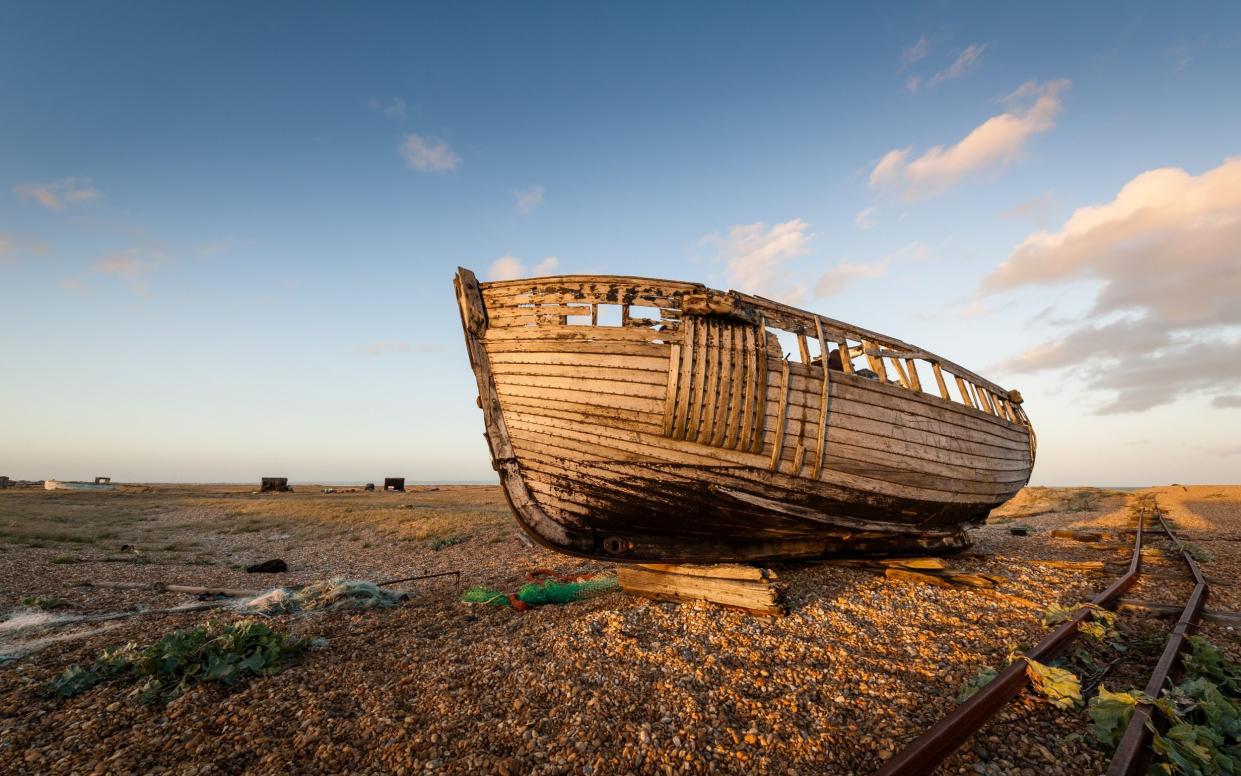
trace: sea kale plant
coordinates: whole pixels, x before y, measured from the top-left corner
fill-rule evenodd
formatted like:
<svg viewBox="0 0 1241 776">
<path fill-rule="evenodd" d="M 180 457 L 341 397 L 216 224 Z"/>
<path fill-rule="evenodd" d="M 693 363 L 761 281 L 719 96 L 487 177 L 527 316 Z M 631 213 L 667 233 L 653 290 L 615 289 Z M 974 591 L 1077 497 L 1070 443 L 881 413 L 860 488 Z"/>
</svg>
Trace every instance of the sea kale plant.
<svg viewBox="0 0 1241 776">
<path fill-rule="evenodd" d="M 1089 700 L 1088 713 L 1094 723 L 1095 735 L 1106 747 L 1113 748 L 1119 743 L 1138 703 L 1151 703 L 1158 725 L 1152 725 L 1152 748 L 1156 756 L 1148 773 L 1156 774 L 1202 776 L 1241 774 L 1241 665 L 1229 659 L 1223 651 L 1202 637 L 1190 636 L 1190 653 L 1183 658 L 1185 673 L 1180 684 L 1163 691 L 1158 698 L 1151 698 L 1136 690 L 1116 694 L 1101 686 L 1097 695 Z"/>
<path fill-rule="evenodd" d="M 310 639 L 290 638 L 265 624 L 254 620 L 244 620 L 230 624 L 212 623 L 169 633 L 151 645 L 141 648 L 131 643 L 114 650 L 103 650 L 90 667 L 74 664 L 52 680 L 50 690 L 58 697 L 70 697 L 81 693 L 104 681 L 115 678 L 126 678 L 140 683 L 136 691 L 144 702 L 175 699 L 197 683 L 218 682 L 229 685 L 250 677 L 275 675 L 301 655 L 311 646 Z"/>
</svg>

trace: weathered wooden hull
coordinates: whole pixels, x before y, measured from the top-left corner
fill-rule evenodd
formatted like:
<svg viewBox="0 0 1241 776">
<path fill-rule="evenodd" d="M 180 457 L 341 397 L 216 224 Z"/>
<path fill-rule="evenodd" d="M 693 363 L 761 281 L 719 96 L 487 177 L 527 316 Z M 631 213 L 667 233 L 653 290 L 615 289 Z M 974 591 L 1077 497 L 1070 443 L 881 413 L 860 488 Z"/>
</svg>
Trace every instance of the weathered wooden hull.
<svg viewBox="0 0 1241 776">
<path fill-rule="evenodd" d="M 890 338 L 754 297 L 716 292 L 696 284 L 617 277 L 566 277 L 479 284 L 468 270 L 460 270 L 456 282 L 469 356 L 475 372 L 493 461 L 518 521 L 537 542 L 569 554 L 627 562 L 765 561 L 846 554 L 953 551 L 970 545 L 965 528 L 1011 497 L 1028 481 L 1034 458 L 1033 435 L 1018 397 L 957 366 Z M 797 336 L 801 361 L 784 358 L 770 329 Z M 851 363 L 862 356 L 875 371 L 898 378 L 890 382 L 859 376 Z M 850 355 L 840 371 L 823 366 L 832 345 Z M 922 392 L 919 371 L 931 363 L 938 393 Z M 607 305 L 619 306 L 619 325 L 599 325 Z M 638 306 L 655 311 L 659 318 L 635 317 Z M 952 401 L 947 386 L 955 381 L 961 400 Z"/>
</svg>

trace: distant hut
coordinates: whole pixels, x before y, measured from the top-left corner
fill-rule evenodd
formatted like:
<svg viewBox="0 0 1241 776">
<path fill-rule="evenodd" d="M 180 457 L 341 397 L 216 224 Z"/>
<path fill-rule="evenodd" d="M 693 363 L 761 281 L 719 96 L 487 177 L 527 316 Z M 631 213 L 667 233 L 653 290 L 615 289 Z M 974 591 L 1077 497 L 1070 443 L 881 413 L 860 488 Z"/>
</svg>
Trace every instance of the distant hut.
<svg viewBox="0 0 1241 776">
<path fill-rule="evenodd" d="M 384 491 L 390 491 L 405 492 L 405 478 L 385 478 L 384 485 Z"/>
<path fill-rule="evenodd" d="M 8 488 L 13 487 L 14 483 L 10 479 L 8 476 L 0 476 L 0 489 Z"/>
<path fill-rule="evenodd" d="M 260 492 L 286 492 L 290 490 L 287 477 L 261 477 L 261 483 Z"/>
<path fill-rule="evenodd" d="M 111 478 L 103 476 L 96 476 L 94 480 L 94 484 L 111 484 Z"/>
</svg>

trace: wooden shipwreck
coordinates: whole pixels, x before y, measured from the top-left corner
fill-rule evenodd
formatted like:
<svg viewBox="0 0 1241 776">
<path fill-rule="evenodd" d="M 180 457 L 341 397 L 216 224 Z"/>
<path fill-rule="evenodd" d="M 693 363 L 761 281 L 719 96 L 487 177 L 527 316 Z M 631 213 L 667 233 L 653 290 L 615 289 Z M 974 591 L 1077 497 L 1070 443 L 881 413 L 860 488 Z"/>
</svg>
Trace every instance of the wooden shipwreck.
<svg viewBox="0 0 1241 776">
<path fill-rule="evenodd" d="M 980 521 L 1028 482 L 1035 455 L 1035 437 L 1017 394 L 924 350 L 871 331 L 744 293 L 715 291 L 699 284 L 616 276 L 566 276 L 482 283 L 462 268 L 454 279 L 467 347 L 477 382 L 493 463 L 518 521 L 533 540 L 563 553 L 622 562 L 706 563 L 811 558 L 849 554 L 949 552 L 969 546 L 965 525 Z M 777 333 L 794 349 L 786 358 Z"/>
</svg>

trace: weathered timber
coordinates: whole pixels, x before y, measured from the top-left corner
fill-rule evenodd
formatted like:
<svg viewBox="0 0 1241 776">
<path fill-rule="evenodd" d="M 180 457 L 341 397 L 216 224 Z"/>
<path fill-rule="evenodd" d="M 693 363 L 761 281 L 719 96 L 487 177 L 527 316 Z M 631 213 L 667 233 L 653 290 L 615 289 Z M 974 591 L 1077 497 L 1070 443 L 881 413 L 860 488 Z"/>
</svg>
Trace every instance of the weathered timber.
<svg viewBox="0 0 1241 776">
<path fill-rule="evenodd" d="M 998 578 L 990 575 L 976 574 L 950 569 L 912 569 L 892 566 L 885 569 L 884 574 L 887 578 L 946 587 L 959 587 L 992 588 L 996 586 Z"/>
<path fill-rule="evenodd" d="M 1053 560 L 1030 560 L 1024 562 L 1057 568 L 1086 571 L 1098 572 L 1102 572 L 1105 565 L 1103 561 L 1075 561 Z"/>
<path fill-rule="evenodd" d="M 456 278 L 457 298 L 493 461 L 520 525 L 539 543 L 566 553 L 627 563 L 757 562 L 897 551 L 906 554 L 957 550 L 969 545 L 964 528 L 1016 493 L 1030 477 L 1034 447 L 1029 422 L 1020 410 L 1008 411 L 999 399 L 1012 393 L 934 354 L 889 337 L 768 300 L 687 283 L 614 276 L 562 276 L 480 284 L 466 269 Z M 938 396 L 924 392 L 918 368 L 929 366 L 941 388 Z M 962 388 L 960 401 L 949 397 L 940 368 L 948 371 Z M 775 331 L 792 334 L 795 361 L 784 357 Z M 853 359 L 863 355 L 877 375 L 855 374 Z M 644 316 L 639 307 L 658 308 L 658 316 Z"/>
<path fill-rule="evenodd" d="M 943 558 L 929 557 L 923 558 L 905 558 L 863 559 L 826 559 L 823 563 L 833 565 L 882 570 L 889 567 L 922 570 L 934 569 L 939 570 L 949 569 L 950 565 Z"/>
<path fill-rule="evenodd" d="M 1054 529 L 1051 533 L 1052 537 L 1072 539 L 1076 541 L 1096 543 L 1103 540 L 1104 534 L 1100 532 L 1068 529 Z M 1130 545 L 1126 543 L 1117 543 L 1115 546 L 1120 549 L 1129 549 Z"/>
<path fill-rule="evenodd" d="M 661 564 L 637 566 L 622 565 L 617 568 L 618 581 L 622 589 L 630 594 L 663 600 L 684 601 L 701 600 L 764 615 L 780 615 L 788 612 L 783 602 L 783 589 L 769 577 L 765 570 L 742 571 L 743 567 L 706 567 L 710 571 L 703 571 L 702 567 Z"/>
<path fill-rule="evenodd" d="M 1134 599 L 1120 598 L 1117 604 L 1117 610 L 1133 613 L 1150 615 L 1156 617 L 1179 617 L 1183 610 L 1183 606 Z M 1203 610 L 1200 617 L 1207 622 L 1229 625 L 1241 625 L 1241 613 L 1235 612 L 1208 610 Z"/>
<path fill-rule="evenodd" d="M 759 581 L 777 579 L 776 573 L 770 569 L 754 566 L 735 564 L 694 565 L 668 564 L 639 564 L 638 567 L 663 573 L 673 573 L 685 575 L 737 580 Z"/>
</svg>

